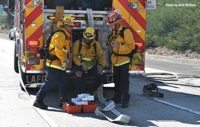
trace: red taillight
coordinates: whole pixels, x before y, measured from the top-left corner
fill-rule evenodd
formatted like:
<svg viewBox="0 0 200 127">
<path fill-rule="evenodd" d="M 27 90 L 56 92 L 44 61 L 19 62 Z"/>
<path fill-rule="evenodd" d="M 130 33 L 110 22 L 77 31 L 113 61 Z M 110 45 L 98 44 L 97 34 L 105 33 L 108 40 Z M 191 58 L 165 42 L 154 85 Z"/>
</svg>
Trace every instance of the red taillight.
<svg viewBox="0 0 200 127">
<path fill-rule="evenodd" d="M 28 57 L 28 62 L 27 63 L 31 65 L 36 65 L 40 64 L 40 55 L 38 51 L 39 47 L 39 41 L 35 41 L 31 40 L 33 41 L 28 41 L 27 49 L 28 51 L 27 55 Z"/>
<path fill-rule="evenodd" d="M 34 47 L 39 46 L 39 42 L 37 41 L 29 41 L 28 44 L 29 46 Z"/>
<path fill-rule="evenodd" d="M 137 52 L 140 53 L 142 52 L 143 48 L 143 43 L 136 43 L 137 48 Z"/>
<path fill-rule="evenodd" d="M 142 48 L 143 47 L 143 43 L 137 43 L 135 44 L 139 47 L 137 48 Z"/>
</svg>

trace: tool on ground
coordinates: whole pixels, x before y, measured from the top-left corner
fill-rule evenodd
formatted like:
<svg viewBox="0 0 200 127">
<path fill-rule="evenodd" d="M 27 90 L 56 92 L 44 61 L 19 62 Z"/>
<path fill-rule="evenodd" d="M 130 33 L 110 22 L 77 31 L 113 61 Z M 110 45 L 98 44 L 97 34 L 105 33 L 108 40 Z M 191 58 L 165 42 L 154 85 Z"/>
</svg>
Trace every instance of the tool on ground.
<svg viewBox="0 0 200 127">
<path fill-rule="evenodd" d="M 158 93 L 158 88 L 156 84 L 154 83 L 149 83 L 151 84 L 144 85 L 143 89 L 142 93 L 143 91 L 143 95 L 148 96 L 159 97 L 163 98 L 164 96 L 164 94 L 159 92 Z"/>
</svg>

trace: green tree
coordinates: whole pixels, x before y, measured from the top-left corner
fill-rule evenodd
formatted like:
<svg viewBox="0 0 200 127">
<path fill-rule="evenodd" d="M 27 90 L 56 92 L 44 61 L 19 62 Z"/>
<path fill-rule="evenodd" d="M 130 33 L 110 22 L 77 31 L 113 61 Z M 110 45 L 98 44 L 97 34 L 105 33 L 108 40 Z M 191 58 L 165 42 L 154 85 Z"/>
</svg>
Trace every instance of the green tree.
<svg viewBox="0 0 200 127">
<path fill-rule="evenodd" d="M 181 51 L 190 50 L 195 51 L 200 53 L 200 19 L 199 21 L 200 15 L 200 1 L 198 0 L 167 0 L 165 1 L 161 0 L 156 1 L 159 3 L 156 10 L 154 11 L 149 11 L 147 17 L 147 46 L 150 47 L 160 46 L 164 46 L 168 48 Z M 167 4 L 175 5 L 179 5 L 176 7 L 171 7 L 167 6 Z M 179 6 L 181 5 L 179 4 L 183 5 L 185 6 Z M 192 5 L 196 5 L 192 7 L 191 8 Z"/>
</svg>

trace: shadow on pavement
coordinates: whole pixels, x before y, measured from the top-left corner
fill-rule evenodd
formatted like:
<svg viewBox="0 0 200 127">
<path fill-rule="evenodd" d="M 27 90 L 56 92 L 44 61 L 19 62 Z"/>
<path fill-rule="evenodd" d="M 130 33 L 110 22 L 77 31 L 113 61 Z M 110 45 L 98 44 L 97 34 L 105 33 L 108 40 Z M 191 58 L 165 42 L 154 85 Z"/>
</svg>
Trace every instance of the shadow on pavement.
<svg viewBox="0 0 200 127">
<path fill-rule="evenodd" d="M 131 121 L 129 125 L 130 126 L 157 126 L 161 125 L 162 122 L 166 122 L 165 126 L 170 126 L 171 121 L 176 122 L 172 124 L 176 125 L 176 123 L 186 124 L 188 124 L 192 126 L 199 125 L 199 115 L 194 114 L 190 112 L 157 102 L 153 97 L 144 96 L 142 93 L 143 86 L 153 82 L 157 84 L 160 92 L 164 93 L 164 98 L 156 98 L 163 101 L 164 101 L 194 110 L 195 111 L 200 111 L 200 109 L 196 106 L 200 104 L 199 100 L 200 98 L 199 96 L 195 96 L 191 94 L 184 94 L 184 91 L 182 92 L 173 91 L 162 87 L 170 87 L 176 89 L 178 89 L 178 87 L 170 86 L 170 84 L 179 85 L 183 85 L 183 84 L 176 81 L 168 83 L 166 82 L 162 82 L 155 80 L 142 77 L 139 75 L 133 75 L 130 79 L 130 91 L 131 97 L 129 107 L 126 109 L 121 108 L 120 105 L 116 105 L 116 108 L 122 113 L 131 116 Z M 65 113 L 59 105 L 59 99 L 58 90 L 53 90 L 46 96 L 45 101 L 46 104 L 51 107 L 48 111 L 57 112 L 61 112 Z M 93 113 L 79 113 L 77 114 L 72 114 L 72 115 L 80 117 L 89 117 L 94 118 L 107 121 L 97 116 Z M 114 89 L 110 88 L 108 89 L 104 89 L 105 93 L 103 94 L 108 98 L 113 95 L 113 90 Z M 33 90 L 29 90 L 30 95 L 35 95 L 38 90 L 39 89 L 35 89 Z M 191 87 L 193 87 L 189 85 L 185 85 Z M 199 88 L 199 86 L 196 87 Z"/>
</svg>

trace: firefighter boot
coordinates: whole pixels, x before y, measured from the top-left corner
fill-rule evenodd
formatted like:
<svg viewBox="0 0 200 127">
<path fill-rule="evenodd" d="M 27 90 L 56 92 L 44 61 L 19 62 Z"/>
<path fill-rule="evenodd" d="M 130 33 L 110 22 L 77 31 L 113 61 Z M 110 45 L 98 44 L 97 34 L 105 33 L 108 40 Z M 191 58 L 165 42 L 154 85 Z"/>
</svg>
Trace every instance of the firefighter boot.
<svg viewBox="0 0 200 127">
<path fill-rule="evenodd" d="M 41 109 L 48 109 L 48 106 L 44 104 L 43 99 L 39 99 L 37 96 L 36 99 L 34 102 L 33 106 L 37 107 Z"/>
<path fill-rule="evenodd" d="M 124 94 L 122 99 L 122 103 L 121 107 L 124 108 L 128 108 L 130 98 L 130 94 Z"/>
</svg>

